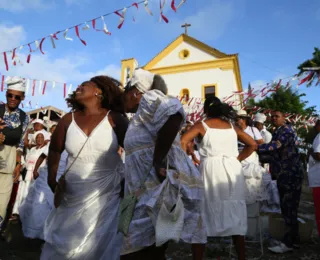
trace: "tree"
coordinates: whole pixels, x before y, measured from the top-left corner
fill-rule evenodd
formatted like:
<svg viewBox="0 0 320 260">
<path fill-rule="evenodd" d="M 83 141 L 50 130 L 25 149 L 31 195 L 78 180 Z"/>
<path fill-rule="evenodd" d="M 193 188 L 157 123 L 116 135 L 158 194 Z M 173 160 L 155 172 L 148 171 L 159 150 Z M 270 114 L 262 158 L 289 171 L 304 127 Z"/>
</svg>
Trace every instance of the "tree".
<svg viewBox="0 0 320 260">
<path fill-rule="evenodd" d="M 249 98 L 246 102 L 246 105 L 251 105 L 254 99 L 253 98 Z M 250 82 L 248 86 L 248 91 L 246 92 L 251 93 L 252 89 Z"/>
<path fill-rule="evenodd" d="M 313 84 L 317 85 L 320 84 L 320 49 L 315 47 L 314 49 L 313 56 L 312 58 L 305 61 L 298 66 L 299 71 L 298 75 L 302 75 L 305 71 L 308 71 L 313 74 L 310 75 L 310 80 L 307 81 L 307 86 L 311 86 Z"/>
<path fill-rule="evenodd" d="M 275 92 L 261 100 L 257 102 L 256 101 L 250 102 L 252 105 L 268 109 L 275 110 L 279 110 L 287 113 L 291 113 L 303 115 L 316 115 L 317 109 L 316 111 L 316 106 L 307 107 L 308 101 L 301 100 L 301 97 L 305 96 L 305 93 L 299 94 L 291 89 L 286 89 L 282 87 Z"/>
<path fill-rule="evenodd" d="M 267 109 L 273 110 L 278 110 L 287 113 L 297 114 L 305 116 L 317 116 L 316 106 L 307 107 L 308 101 L 303 101 L 301 98 L 306 95 L 304 93 L 300 94 L 296 92 L 291 89 L 286 89 L 282 86 L 277 92 L 275 92 L 261 100 L 260 101 L 250 100 L 250 106 L 256 106 Z M 297 128 L 299 128 L 298 133 L 301 138 L 309 142 L 311 138 L 309 133 L 311 129 L 310 127 L 307 131 L 304 127 L 300 128 L 296 125 Z"/>
</svg>

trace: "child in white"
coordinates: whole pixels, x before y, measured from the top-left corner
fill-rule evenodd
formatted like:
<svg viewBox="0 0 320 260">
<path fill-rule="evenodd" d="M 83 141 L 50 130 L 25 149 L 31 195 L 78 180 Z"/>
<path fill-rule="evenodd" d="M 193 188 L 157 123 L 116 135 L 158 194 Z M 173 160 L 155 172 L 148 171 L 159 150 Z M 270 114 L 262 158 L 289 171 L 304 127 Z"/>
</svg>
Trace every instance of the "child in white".
<svg viewBox="0 0 320 260">
<path fill-rule="evenodd" d="M 19 215 L 19 208 L 23 201 L 26 197 L 29 191 L 30 187 L 34 180 L 33 175 L 33 171 L 36 163 L 38 159 L 43 152 L 46 148 L 47 147 L 42 147 L 45 141 L 45 138 L 43 133 L 39 131 L 34 134 L 34 138 L 36 142 L 36 146 L 30 149 L 30 150 L 26 157 L 26 164 L 25 162 L 26 174 L 24 180 L 20 179 L 19 187 L 18 189 L 17 198 L 15 202 L 13 210 L 13 214 Z"/>
</svg>

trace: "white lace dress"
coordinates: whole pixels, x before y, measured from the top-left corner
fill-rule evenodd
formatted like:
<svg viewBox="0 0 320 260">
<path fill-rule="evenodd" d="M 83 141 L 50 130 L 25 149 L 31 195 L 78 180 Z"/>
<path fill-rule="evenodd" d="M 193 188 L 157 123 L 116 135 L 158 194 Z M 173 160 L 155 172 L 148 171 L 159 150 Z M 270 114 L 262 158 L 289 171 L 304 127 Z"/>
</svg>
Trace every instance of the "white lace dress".
<svg viewBox="0 0 320 260">
<path fill-rule="evenodd" d="M 47 147 L 39 148 L 33 147 L 29 152 L 26 157 L 26 161 L 25 165 L 26 169 L 26 174 L 24 180 L 23 180 L 21 175 L 20 179 L 17 195 L 13 210 L 13 214 L 20 214 L 19 209 L 23 202 L 27 196 L 32 185 L 34 181 L 33 175 L 33 171 L 36 163 L 41 154 L 47 149 Z M 45 161 L 42 165 L 42 167 L 45 166 Z"/>
<path fill-rule="evenodd" d="M 116 136 L 106 116 L 93 131 L 78 158 L 74 163 L 66 176 L 66 190 L 61 204 L 58 208 L 54 208 L 51 212 L 46 221 L 44 230 L 46 243 L 42 251 L 41 260 L 58 260 L 73 259 L 82 260 L 86 259 L 91 260 L 97 260 L 101 259 L 116 260 L 120 258 L 121 234 L 117 232 L 119 207 L 120 201 L 121 180 L 123 176 L 123 163 L 117 151 L 119 146 Z M 65 148 L 69 155 L 67 168 L 74 160 L 87 138 L 86 134 L 82 131 L 73 119 L 67 131 L 66 138 Z"/>
<path fill-rule="evenodd" d="M 44 227 L 45 221 L 54 206 L 53 203 L 53 193 L 49 187 L 47 182 L 48 176 L 48 170 L 47 165 L 39 169 L 39 176 L 34 182 L 30 189 L 28 194 L 26 198 L 19 208 L 20 218 L 22 225 L 22 229 L 25 237 L 32 238 L 32 239 L 36 238 L 44 240 Z M 66 166 L 67 158 L 67 152 L 62 152 L 57 175 L 57 181 L 64 172 Z M 44 152 L 48 157 L 48 149 Z"/>
<path fill-rule="evenodd" d="M 247 231 L 247 212 L 245 200 L 245 186 L 243 173 L 241 164 L 237 159 L 238 154 L 237 139 L 237 134 L 233 128 L 227 129 L 219 129 L 209 128 L 205 122 L 202 122 L 206 132 L 200 145 L 201 162 L 200 167 L 204 181 L 205 193 L 204 203 L 205 215 L 205 221 L 208 236 L 213 237 L 220 237 L 236 235 L 245 235 Z"/>
</svg>

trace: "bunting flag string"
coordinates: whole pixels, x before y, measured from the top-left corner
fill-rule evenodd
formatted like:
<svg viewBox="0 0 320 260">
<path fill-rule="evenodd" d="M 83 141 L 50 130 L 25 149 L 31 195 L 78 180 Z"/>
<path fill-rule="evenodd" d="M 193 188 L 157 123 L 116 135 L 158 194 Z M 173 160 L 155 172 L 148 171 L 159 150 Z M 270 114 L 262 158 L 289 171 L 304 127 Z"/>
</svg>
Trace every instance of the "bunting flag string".
<svg viewBox="0 0 320 260">
<path fill-rule="evenodd" d="M 150 11 L 148 4 L 149 6 L 148 0 L 145 0 L 144 3 L 144 7 L 147 13 L 151 16 L 153 16 L 153 14 L 151 10 Z"/>
<path fill-rule="evenodd" d="M 32 92 L 32 96 L 34 96 L 35 92 L 36 82 L 36 80 L 33 80 Z"/>
<path fill-rule="evenodd" d="M 299 77 L 295 75 L 282 79 L 276 82 L 268 83 L 266 85 L 257 87 L 258 90 L 253 89 L 246 91 L 235 91 L 230 95 L 220 99 L 231 106 L 238 107 L 238 109 L 246 109 L 251 110 L 252 113 L 256 113 L 262 111 L 270 117 L 271 110 L 264 109 L 259 107 L 250 108 L 245 105 L 250 98 L 254 98 L 258 97 L 263 98 L 267 96 L 270 93 L 279 91 L 282 88 L 286 90 L 292 87 L 292 82 L 297 80 L 297 86 L 300 86 L 301 81 L 306 82 L 308 81 L 304 79 L 310 77 L 308 73 L 306 77 L 305 74 Z M 187 120 L 193 121 L 197 121 L 201 119 L 203 115 L 203 104 L 204 100 L 201 98 L 192 97 L 191 99 L 184 100 L 184 97 L 177 97 L 182 102 L 187 115 Z M 304 117 L 300 115 L 288 114 L 288 121 L 289 121 L 295 124 L 306 125 L 310 125 L 315 122 L 316 118 L 312 116 Z M 283 84 L 286 80 L 287 84 Z"/>
<path fill-rule="evenodd" d="M 89 30 L 90 28 L 89 24 L 91 23 L 94 30 L 97 31 L 104 31 L 107 35 L 111 35 L 110 31 L 107 28 L 104 18 L 115 14 L 120 18 L 118 26 L 117 26 L 120 30 L 123 26 L 128 9 L 131 8 L 139 9 L 139 5 L 143 4 L 145 9 L 148 14 L 152 16 L 153 14 L 149 7 L 149 0 L 144 0 L 139 2 L 135 2 L 128 6 L 114 11 L 92 19 L 79 24 L 75 25 L 63 30 L 56 31 L 56 33 L 52 33 L 47 36 L 41 38 L 33 41 L 21 46 L 15 47 L 11 50 L 5 51 L 3 53 L 3 60 L 5 64 L 6 71 L 9 71 L 9 66 L 7 54 L 13 54 L 10 57 L 14 66 L 16 66 L 17 60 L 22 66 L 22 62 L 18 61 L 16 50 L 22 50 L 24 46 L 28 46 L 29 52 L 27 55 L 27 63 L 30 63 L 31 59 L 31 55 L 39 50 L 41 54 L 45 54 L 43 49 L 43 45 L 46 39 L 49 38 L 53 49 L 57 48 L 56 47 L 55 40 L 58 40 L 57 34 L 58 36 L 61 32 L 65 40 L 69 41 L 73 41 L 73 38 L 67 36 L 69 30 L 74 28 L 76 35 L 82 43 L 83 45 L 87 45 L 86 41 L 80 37 L 79 25 L 82 30 Z M 163 12 L 166 0 L 160 0 L 160 21 L 163 20 L 167 23 L 169 22 L 168 18 L 164 14 Z M 171 6 L 175 13 L 186 0 L 181 0 L 180 4 L 175 8 L 175 1 L 172 1 Z M 101 19 L 103 26 L 102 30 L 96 29 L 96 20 Z M 33 43 L 35 45 L 35 49 L 33 51 L 32 47 Z"/>
<path fill-rule="evenodd" d="M 63 87 L 64 94 L 64 98 L 66 98 L 67 93 L 66 84 L 65 82 L 64 85 L 64 89 Z"/>
<path fill-rule="evenodd" d="M 119 12 L 120 11 L 115 11 L 115 14 L 119 16 L 120 17 L 119 26 L 118 24 L 118 29 L 121 29 L 124 23 L 126 11 L 127 11 L 127 8 L 124 8 L 122 11 L 121 15 Z"/>
<path fill-rule="evenodd" d="M 251 109 L 252 112 L 256 113 L 264 108 L 257 107 L 251 108 L 246 107 L 246 102 L 251 98 L 263 98 L 270 93 L 279 91 L 282 88 L 286 90 L 292 87 L 295 80 L 297 83 L 297 87 L 301 85 L 300 82 L 308 82 L 305 79 L 309 77 L 309 73 L 308 72 L 300 76 L 294 75 L 286 78 L 280 79 L 276 82 L 270 82 L 265 85 L 253 88 L 250 90 L 238 91 L 234 91 L 232 94 L 220 99 L 224 102 L 239 109 Z M 31 96 L 36 96 L 35 90 L 38 81 L 39 94 L 45 95 L 49 81 L 51 83 L 53 90 L 57 84 L 63 85 L 63 97 L 65 98 L 72 93 L 72 84 L 69 83 L 67 89 L 67 83 L 65 82 L 63 83 L 55 81 L 44 80 L 30 79 L 23 77 L 26 81 L 26 95 L 27 97 L 31 81 L 32 83 L 32 89 Z M 202 117 L 203 111 L 203 98 L 191 97 L 193 98 L 178 97 L 183 104 L 187 115 L 188 115 L 188 120 L 193 121 L 197 121 Z M 310 119 L 310 116 L 307 120 L 306 118 L 302 119 L 295 115 L 288 115 L 293 122 L 299 122 L 303 121 L 309 124 L 315 122 Z M 1 80 L 0 84 L 2 93 L 5 89 L 5 80 L 6 76 L 1 73 Z M 265 113 L 271 113 L 267 110 L 264 110 Z"/>
<path fill-rule="evenodd" d="M 4 90 L 5 78 L 5 77 L 6 76 L 2 75 L 1 84 L 1 92 L 5 91 Z"/>
<path fill-rule="evenodd" d="M 44 85 L 42 91 L 42 95 L 46 95 L 45 94 L 46 89 L 47 81 L 44 81 Z"/>
</svg>

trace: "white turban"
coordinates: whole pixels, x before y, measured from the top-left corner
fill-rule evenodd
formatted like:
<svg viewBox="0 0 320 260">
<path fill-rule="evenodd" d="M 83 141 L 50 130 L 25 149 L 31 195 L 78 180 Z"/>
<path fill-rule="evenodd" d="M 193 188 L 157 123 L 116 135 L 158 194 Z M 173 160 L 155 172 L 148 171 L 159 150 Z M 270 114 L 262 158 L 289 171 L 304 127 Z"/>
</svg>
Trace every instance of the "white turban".
<svg viewBox="0 0 320 260">
<path fill-rule="evenodd" d="M 265 115 L 261 113 L 257 113 L 254 118 L 254 122 L 256 122 L 264 124 L 266 120 L 267 119 Z"/>
<path fill-rule="evenodd" d="M 23 92 L 25 92 L 26 84 L 25 85 L 25 80 L 19 77 L 7 77 L 5 81 L 5 82 L 7 85 L 7 89 L 9 90 L 13 90 Z"/>
<path fill-rule="evenodd" d="M 144 93 L 150 90 L 153 83 L 154 78 L 154 74 L 148 71 L 142 69 L 138 69 L 134 71 L 133 74 L 131 81 L 131 86 L 135 86 L 140 92 Z"/>
</svg>

